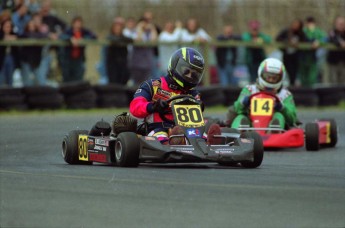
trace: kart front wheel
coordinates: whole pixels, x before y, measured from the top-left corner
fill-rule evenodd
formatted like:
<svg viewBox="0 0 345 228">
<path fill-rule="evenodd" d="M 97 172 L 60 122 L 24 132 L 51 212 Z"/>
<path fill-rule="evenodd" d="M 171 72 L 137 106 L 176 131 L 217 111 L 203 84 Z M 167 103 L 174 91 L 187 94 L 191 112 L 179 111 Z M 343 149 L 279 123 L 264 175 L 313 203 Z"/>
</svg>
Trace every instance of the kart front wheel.
<svg viewBox="0 0 345 228">
<path fill-rule="evenodd" d="M 307 123 L 305 129 L 305 142 L 306 150 L 309 151 L 318 151 L 320 147 L 319 142 L 319 127 L 317 123 Z"/>
<path fill-rule="evenodd" d="M 71 130 L 64 138 L 62 144 L 62 155 L 65 161 L 69 164 L 78 164 L 91 165 L 92 163 L 93 162 L 84 161 L 80 161 L 78 157 L 78 139 L 80 134 L 85 135 L 89 134 L 87 130 Z"/>
<path fill-rule="evenodd" d="M 118 135 L 115 146 L 115 155 L 117 164 L 122 167 L 137 167 L 139 164 L 139 155 L 140 147 L 139 140 L 136 134 L 132 132 L 123 132 Z"/>
<path fill-rule="evenodd" d="M 241 162 L 241 165 L 246 168 L 256 168 L 260 166 L 263 160 L 264 152 L 263 142 L 261 136 L 256 132 L 245 132 L 241 134 L 241 138 L 249 138 L 254 139 L 254 144 L 253 148 L 254 156 L 254 160 L 252 161 L 245 161 Z"/>
</svg>

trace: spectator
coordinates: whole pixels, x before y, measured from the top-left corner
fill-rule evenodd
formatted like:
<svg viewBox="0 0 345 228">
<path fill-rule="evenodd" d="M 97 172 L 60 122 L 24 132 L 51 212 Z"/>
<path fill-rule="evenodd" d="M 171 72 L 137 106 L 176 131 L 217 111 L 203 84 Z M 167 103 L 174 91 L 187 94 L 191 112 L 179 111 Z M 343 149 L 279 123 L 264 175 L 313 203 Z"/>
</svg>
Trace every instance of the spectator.
<svg viewBox="0 0 345 228">
<path fill-rule="evenodd" d="M 247 47 L 245 53 L 245 61 L 249 71 L 250 75 L 250 82 L 253 83 L 255 82 L 257 73 L 257 69 L 259 68 L 260 64 L 266 57 L 265 51 L 264 48 L 260 47 Z M 271 37 L 268 35 L 261 32 L 260 29 L 261 26 L 258 20 L 253 20 L 248 23 L 249 30 L 250 31 L 245 33 L 241 36 L 243 41 L 251 42 L 257 44 L 271 43 Z"/>
<path fill-rule="evenodd" d="M 178 21 L 175 24 L 171 21 L 167 21 L 169 22 L 165 23 L 164 29 L 159 35 L 158 41 L 163 42 L 176 42 L 180 41 L 180 39 L 182 28 L 182 23 Z M 159 49 L 159 56 L 160 68 L 161 72 L 167 71 L 166 70 L 168 66 L 164 64 L 170 63 L 169 62 L 170 58 L 172 54 L 173 53 L 178 49 L 178 45 L 176 44 L 167 44 L 169 45 L 160 44 Z"/>
<path fill-rule="evenodd" d="M 237 86 L 239 82 L 235 79 L 233 74 L 235 65 L 236 65 L 237 55 L 237 48 L 235 47 L 220 47 L 216 48 L 216 56 L 218 68 L 218 73 L 221 85 L 230 85 Z M 223 28 L 223 33 L 216 37 L 218 41 L 241 40 L 241 37 L 233 34 L 233 26 L 231 25 L 225 25 Z"/>
<path fill-rule="evenodd" d="M 0 46 L 0 86 L 3 85 L 7 85 L 12 86 L 13 82 L 13 74 L 15 69 L 18 64 L 18 56 L 19 58 L 18 48 L 14 46 Z M 17 39 L 17 35 L 13 32 L 13 27 L 12 23 L 10 19 L 7 19 L 2 21 L 0 25 L 0 40 L 15 40 Z"/>
<path fill-rule="evenodd" d="M 282 49 L 283 53 L 283 61 L 285 65 L 287 73 L 288 73 L 290 81 L 290 85 L 294 86 L 296 81 L 298 72 L 299 64 L 302 61 L 301 56 L 301 52 L 297 48 L 300 42 L 306 42 L 306 37 L 303 31 L 303 21 L 299 19 L 293 20 L 288 28 L 282 30 L 276 37 L 276 41 L 285 43 L 286 47 Z"/>
<path fill-rule="evenodd" d="M 206 42 L 212 39 L 211 38 L 207 33 L 206 33 L 204 29 L 200 28 L 198 21 L 194 18 L 189 18 L 187 21 L 185 30 L 184 28 L 181 34 L 181 41 L 184 42 L 193 42 L 197 43 L 202 42 Z"/>
<path fill-rule="evenodd" d="M 15 4 L 15 0 L 2 0 L 0 4 L 0 12 L 6 10 L 12 11 L 14 10 L 16 5 Z"/>
<path fill-rule="evenodd" d="M 154 54 L 152 70 L 151 77 L 153 78 L 157 78 L 161 77 L 162 73 L 160 70 L 159 52 L 158 47 L 159 46 L 154 46 L 153 51 L 154 49 Z M 153 25 L 156 31 L 158 37 L 161 31 L 161 29 L 154 21 L 154 17 L 152 12 L 150 11 L 145 11 L 142 17 L 144 19 L 149 23 Z"/>
<path fill-rule="evenodd" d="M 129 72 L 127 64 L 127 53 L 128 55 L 127 47 L 123 45 L 128 43 L 133 41 L 133 40 L 124 36 L 123 32 L 125 24 L 125 20 L 121 17 L 116 17 L 112 25 L 109 36 L 107 38 L 112 44 L 106 48 L 106 70 L 108 77 L 110 83 L 114 83 L 121 84 L 125 85 L 129 78 Z"/>
<path fill-rule="evenodd" d="M 345 17 L 339 16 L 334 20 L 334 26 L 332 30 L 330 32 L 328 38 L 330 43 L 334 44 L 335 45 L 340 48 L 343 48 L 343 50 L 331 51 L 329 51 L 327 60 L 329 64 L 330 74 L 330 82 L 336 84 L 345 84 Z"/>
<path fill-rule="evenodd" d="M 151 76 L 154 59 L 154 51 L 152 47 L 139 47 L 137 46 L 133 48 L 133 53 L 131 61 L 132 62 L 131 71 L 131 80 L 135 85 L 139 85 L 143 81 L 147 79 Z M 153 24 L 149 23 L 145 19 L 141 19 L 137 25 L 136 30 L 137 28 L 137 33 L 135 41 L 144 42 L 149 42 L 157 40 L 157 32 Z"/>
<path fill-rule="evenodd" d="M 45 0 L 42 4 L 41 8 L 40 13 L 42 17 L 42 23 L 46 24 L 49 28 L 50 36 L 55 36 L 56 38 L 63 32 L 64 32 L 67 27 L 66 23 L 58 17 L 53 14 L 52 11 L 52 6 L 50 1 L 49 0 Z"/>
<path fill-rule="evenodd" d="M 46 76 L 40 70 L 40 66 L 42 54 L 42 46 L 23 46 L 20 51 L 21 65 L 21 73 L 23 81 L 24 86 L 30 86 L 35 84 L 42 85 L 46 85 Z M 44 30 L 36 24 L 38 19 L 35 17 L 40 17 L 37 13 L 29 22 L 25 28 L 24 33 L 20 38 L 40 39 L 48 37 L 48 30 L 47 28 Z M 32 79 L 32 75 L 34 76 L 35 80 Z"/>
<path fill-rule="evenodd" d="M 136 27 L 137 24 L 135 19 L 132 17 L 131 17 L 126 20 L 126 25 L 123 31 L 124 36 L 125 36 L 134 40 L 137 38 L 137 34 Z M 129 45 L 127 46 L 128 52 L 128 59 L 127 64 L 128 62 L 128 68 L 131 69 L 132 67 L 132 62 L 131 62 L 133 58 L 133 45 Z"/>
<path fill-rule="evenodd" d="M 208 55 L 208 53 L 204 53 L 203 51 L 198 44 L 203 43 L 204 43 L 211 40 L 211 38 L 206 31 L 202 28 L 200 26 L 198 22 L 195 18 L 189 18 L 186 23 L 186 28 L 182 30 L 181 35 L 181 41 L 184 42 L 191 42 L 196 44 L 198 45 L 187 45 L 199 51 L 204 56 Z"/>
<path fill-rule="evenodd" d="M 39 12 L 41 7 L 37 0 L 29 0 L 28 5 L 28 10 L 31 15 L 32 15 Z"/>
<path fill-rule="evenodd" d="M 317 59 L 316 54 L 316 50 L 320 47 L 320 43 L 324 41 L 326 36 L 324 32 L 316 26 L 316 20 L 312 17 L 306 17 L 306 24 L 303 30 L 306 36 L 307 42 L 312 44 L 313 49 L 307 50 L 302 51 L 302 57 L 303 61 L 300 62 L 299 67 L 299 72 L 301 81 L 301 85 L 305 87 L 310 87 L 314 85 L 317 81 L 318 73 Z"/>
<path fill-rule="evenodd" d="M 24 4 L 18 4 L 16 8 L 14 13 L 12 15 L 12 20 L 14 27 L 14 31 L 19 35 L 23 35 L 24 31 L 25 28 L 28 22 L 30 21 L 31 17 L 28 13 L 28 9 L 26 5 Z"/>
<path fill-rule="evenodd" d="M 80 42 L 81 39 L 96 39 L 96 35 L 89 30 L 83 27 L 83 20 L 79 15 L 72 20 L 71 28 L 67 29 L 66 32 L 61 35 L 61 40 L 71 41 L 71 46 L 66 47 L 63 54 L 62 71 L 63 81 L 66 82 L 75 81 L 79 81 L 83 80 L 85 69 L 85 46 L 81 45 Z"/>
</svg>

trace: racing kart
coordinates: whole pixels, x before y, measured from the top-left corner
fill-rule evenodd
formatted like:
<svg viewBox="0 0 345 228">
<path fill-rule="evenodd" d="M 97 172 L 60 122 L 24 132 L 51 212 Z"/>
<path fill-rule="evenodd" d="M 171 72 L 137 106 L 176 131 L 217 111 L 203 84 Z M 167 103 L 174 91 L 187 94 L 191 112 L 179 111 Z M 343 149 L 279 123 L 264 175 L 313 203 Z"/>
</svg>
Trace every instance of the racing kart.
<svg viewBox="0 0 345 228">
<path fill-rule="evenodd" d="M 182 127 L 184 134 L 180 135 L 169 135 L 169 142 L 175 137 L 184 137 L 187 145 L 179 145 L 163 144 L 155 137 L 147 136 L 147 131 L 142 123 L 134 129 L 113 133 L 109 123 L 102 121 L 95 124 L 90 131 L 84 130 L 74 130 L 64 137 L 62 144 L 62 155 L 65 161 L 70 164 L 91 164 L 95 162 L 115 164 L 121 167 L 136 167 L 141 163 L 162 163 L 205 162 L 216 162 L 222 165 L 232 165 L 240 163 L 243 168 L 255 168 L 261 165 L 263 158 L 264 151 L 261 136 L 255 132 L 248 132 L 240 133 L 235 129 L 223 128 L 221 134 L 212 136 L 220 143 L 216 145 L 208 145 L 204 135 L 205 127 L 205 123 L 200 102 L 188 95 L 177 95 L 167 100 L 171 108 L 170 115 L 173 114 L 174 124 Z M 167 113 L 159 113 L 162 119 L 168 122 Z M 128 115 L 128 118 L 134 118 Z"/>
<path fill-rule="evenodd" d="M 270 125 L 274 112 L 274 107 L 276 102 L 279 102 L 279 98 L 273 94 L 265 92 L 258 92 L 250 96 L 250 109 L 249 118 L 251 122 L 251 126 L 240 126 L 237 130 L 244 131 L 255 131 L 262 136 L 264 148 L 279 148 L 302 147 L 305 145 L 307 151 L 317 151 L 321 147 L 334 147 L 337 142 L 337 127 L 334 119 L 321 119 L 306 124 L 304 130 L 301 125 L 290 127 L 282 128 Z"/>
</svg>

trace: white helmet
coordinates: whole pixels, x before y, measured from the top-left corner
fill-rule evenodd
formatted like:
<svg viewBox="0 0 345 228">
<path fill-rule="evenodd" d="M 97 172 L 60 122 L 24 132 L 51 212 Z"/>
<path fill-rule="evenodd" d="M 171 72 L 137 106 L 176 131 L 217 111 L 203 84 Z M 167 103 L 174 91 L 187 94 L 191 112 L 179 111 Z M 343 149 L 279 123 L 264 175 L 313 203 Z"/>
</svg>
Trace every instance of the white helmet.
<svg viewBox="0 0 345 228">
<path fill-rule="evenodd" d="M 257 82 L 260 88 L 260 89 L 267 90 L 279 90 L 282 85 L 286 72 L 284 64 L 279 60 L 278 59 L 270 58 L 266 58 L 260 65 L 258 71 L 258 80 Z"/>
</svg>

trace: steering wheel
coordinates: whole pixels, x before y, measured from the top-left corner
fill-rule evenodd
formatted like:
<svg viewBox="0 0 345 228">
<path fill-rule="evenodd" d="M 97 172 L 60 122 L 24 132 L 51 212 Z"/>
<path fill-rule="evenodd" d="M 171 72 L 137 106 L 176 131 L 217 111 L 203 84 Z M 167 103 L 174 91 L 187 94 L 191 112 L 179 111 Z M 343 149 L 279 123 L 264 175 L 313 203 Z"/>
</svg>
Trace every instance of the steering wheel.
<svg viewBox="0 0 345 228">
<path fill-rule="evenodd" d="M 166 100 L 167 103 L 169 104 L 174 101 L 180 99 L 185 99 L 183 98 L 188 99 L 186 98 L 191 99 L 192 99 L 196 101 L 197 101 L 193 96 L 189 95 L 178 95 L 173 97 L 172 97 Z M 176 123 L 172 120 L 167 119 L 166 115 L 169 113 L 170 113 L 170 111 L 166 111 L 164 112 L 160 112 L 159 115 L 162 120 L 166 122 L 171 124 L 175 124 Z"/>
</svg>

